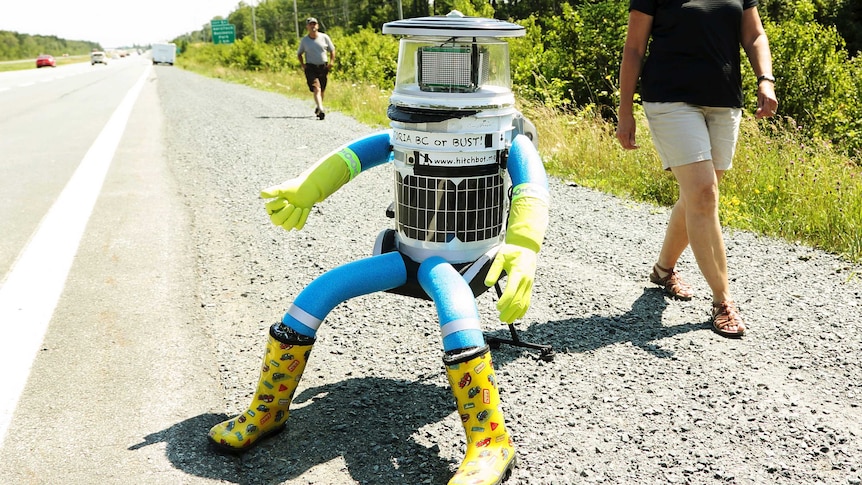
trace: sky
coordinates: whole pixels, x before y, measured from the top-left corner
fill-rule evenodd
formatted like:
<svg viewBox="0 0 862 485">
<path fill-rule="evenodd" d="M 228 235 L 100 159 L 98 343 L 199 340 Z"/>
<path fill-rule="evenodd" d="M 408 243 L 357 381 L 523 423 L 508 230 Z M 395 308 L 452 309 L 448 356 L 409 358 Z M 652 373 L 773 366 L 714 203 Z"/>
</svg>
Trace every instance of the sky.
<svg viewBox="0 0 862 485">
<path fill-rule="evenodd" d="M 97 42 L 104 48 L 151 44 L 170 40 L 188 32 L 199 30 L 212 19 L 218 16 L 225 18 L 237 8 L 240 0 L 148 0 L 141 2 L 130 2 L 114 0 L 0 0 L 0 30 L 37 35 L 52 35 L 68 40 L 80 40 Z"/>
</svg>

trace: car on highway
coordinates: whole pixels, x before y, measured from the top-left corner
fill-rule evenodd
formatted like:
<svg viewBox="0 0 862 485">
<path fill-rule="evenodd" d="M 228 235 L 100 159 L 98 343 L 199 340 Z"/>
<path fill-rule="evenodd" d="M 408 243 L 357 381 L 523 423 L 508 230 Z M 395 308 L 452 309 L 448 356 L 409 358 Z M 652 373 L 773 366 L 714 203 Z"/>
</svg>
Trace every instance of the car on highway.
<svg viewBox="0 0 862 485">
<path fill-rule="evenodd" d="M 95 51 L 90 54 L 91 61 L 91 65 L 96 65 L 94 64 L 99 63 L 107 65 L 107 59 L 106 54 L 102 51 Z"/>
<path fill-rule="evenodd" d="M 47 67 L 56 67 L 56 62 L 53 56 L 49 55 L 44 55 L 44 54 L 37 57 L 36 62 L 36 68 Z"/>
</svg>

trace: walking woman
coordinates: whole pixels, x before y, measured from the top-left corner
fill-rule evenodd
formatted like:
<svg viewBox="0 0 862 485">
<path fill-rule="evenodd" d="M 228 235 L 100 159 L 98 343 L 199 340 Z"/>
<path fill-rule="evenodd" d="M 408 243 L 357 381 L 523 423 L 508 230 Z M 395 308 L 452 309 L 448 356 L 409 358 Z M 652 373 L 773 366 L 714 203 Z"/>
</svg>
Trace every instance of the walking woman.
<svg viewBox="0 0 862 485">
<path fill-rule="evenodd" d="M 692 299 L 692 288 L 682 280 L 675 267 L 685 248 L 690 246 L 698 265 L 712 292 L 712 329 L 724 337 L 741 337 L 747 329 L 729 290 L 726 250 L 719 221 L 719 183 L 725 171 L 731 168 L 741 120 L 743 100 L 741 77 L 740 44 L 745 52 L 757 78 L 757 118 L 774 116 L 777 109 L 770 48 L 757 8 L 758 0 L 630 0 L 628 27 L 620 71 L 620 102 L 616 136 L 624 149 L 637 149 L 633 101 L 639 78 L 641 97 L 653 141 L 665 169 L 672 172 L 679 186 L 680 196 L 672 210 L 662 246 L 649 280 L 662 287 L 669 296 L 685 300 Z"/>
</svg>

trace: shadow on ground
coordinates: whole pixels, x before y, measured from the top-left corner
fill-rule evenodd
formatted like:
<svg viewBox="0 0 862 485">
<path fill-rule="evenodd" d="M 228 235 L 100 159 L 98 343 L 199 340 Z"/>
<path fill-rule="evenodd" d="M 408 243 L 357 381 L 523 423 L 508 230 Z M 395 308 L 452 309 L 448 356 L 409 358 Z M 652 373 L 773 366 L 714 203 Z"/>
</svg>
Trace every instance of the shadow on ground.
<svg viewBox="0 0 862 485">
<path fill-rule="evenodd" d="M 708 321 L 671 326 L 663 326 L 662 315 L 668 303 L 661 289 L 657 288 L 647 288 L 632 304 L 631 308 L 624 313 L 610 317 L 600 316 L 566 319 L 534 324 L 523 330 L 519 330 L 520 339 L 543 345 L 552 345 L 556 353 L 587 352 L 606 346 L 622 343 L 629 343 L 658 358 L 673 358 L 673 352 L 663 348 L 654 342 L 673 336 L 693 331 L 709 329 Z M 494 361 L 498 367 L 531 351 L 518 349 L 517 353 L 505 352 L 495 352 Z M 509 332 L 506 328 L 486 334 L 497 338 L 509 338 Z M 501 349 L 515 349 L 504 344 Z M 538 352 L 532 351 L 537 357 Z"/>
<path fill-rule="evenodd" d="M 427 447 L 416 442 L 412 436 L 423 426 L 441 421 L 453 412 L 450 390 L 427 382 L 368 377 L 349 379 L 333 384 L 307 389 L 296 397 L 286 430 L 242 455 L 231 455 L 218 452 L 206 442 L 206 434 L 211 426 L 230 417 L 219 414 L 199 415 L 147 436 L 144 441 L 129 448 L 133 451 L 152 444 L 165 442 L 167 458 L 177 468 L 191 475 L 243 484 L 277 483 L 298 477 L 318 465 L 342 458 L 352 479 L 361 484 L 446 483 L 458 464 L 440 458 L 437 446 Z M 667 304 L 660 290 L 650 288 L 644 291 L 627 312 L 611 317 L 574 318 L 535 324 L 519 332 L 523 340 L 552 345 L 557 353 L 585 352 L 616 343 L 628 342 L 659 358 L 673 358 L 672 352 L 662 348 L 654 341 L 707 327 L 704 322 L 664 327 L 661 316 Z M 494 355 L 495 367 L 499 369 L 528 354 L 538 358 L 535 351 L 503 345 Z M 510 334 L 505 327 L 488 335 L 506 338 Z"/>
<path fill-rule="evenodd" d="M 352 478 L 361 484 L 402 483 L 419 483 L 430 479 L 430 483 L 445 483 L 451 475 L 450 463 L 441 459 L 436 446 L 429 448 L 416 443 L 410 436 L 418 429 L 430 423 L 439 421 L 452 413 L 450 391 L 432 384 L 380 378 L 353 378 L 338 383 L 308 389 L 297 396 L 285 431 L 241 455 L 220 453 L 206 441 L 206 434 L 211 426 L 230 417 L 222 414 L 204 414 L 188 419 L 160 432 L 146 436 L 143 442 L 130 447 L 132 451 L 155 443 L 166 442 L 166 455 L 173 466 L 191 475 L 244 484 L 262 484 L 277 483 L 300 476 L 315 466 L 342 457 Z"/>
</svg>

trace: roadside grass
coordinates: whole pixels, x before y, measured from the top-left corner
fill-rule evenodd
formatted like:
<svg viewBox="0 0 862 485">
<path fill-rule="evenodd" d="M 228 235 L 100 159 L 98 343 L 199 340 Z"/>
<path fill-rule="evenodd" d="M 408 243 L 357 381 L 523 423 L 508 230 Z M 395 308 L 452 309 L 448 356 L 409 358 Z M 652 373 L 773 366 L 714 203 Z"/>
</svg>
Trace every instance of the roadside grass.
<svg viewBox="0 0 862 485">
<path fill-rule="evenodd" d="M 862 163 L 839 154 L 826 143 L 812 141 L 800 134 L 796 126 L 789 120 L 765 121 L 746 116 L 742 123 L 733 169 L 726 172 L 721 184 L 720 215 L 724 226 L 812 246 L 841 256 L 853 262 L 862 262 Z M 671 173 L 662 170 L 659 158 L 652 144 L 643 114 L 637 112 L 639 150 L 624 151 L 615 139 L 615 126 L 598 118 L 588 109 L 573 115 L 560 114 L 537 106 L 522 106 L 521 110 L 540 127 L 540 147 L 549 172 L 578 184 L 622 197 L 670 207 L 678 196 L 678 189 Z"/>
<path fill-rule="evenodd" d="M 721 184 L 720 215 L 724 226 L 812 246 L 839 255 L 852 262 L 862 262 L 862 162 L 839 154 L 826 143 L 814 142 L 803 136 L 790 120 L 758 121 L 747 115 L 743 120 L 733 169 L 727 172 Z M 621 197 L 662 206 L 671 206 L 679 194 L 671 173 L 662 170 L 642 113 L 637 113 L 639 150 L 623 151 L 615 138 L 613 125 L 603 120 L 589 107 L 571 115 L 519 99 L 519 109 L 536 125 L 539 132 L 540 148 L 548 173 L 564 180 Z M 382 128 L 390 124 L 386 114 L 389 92 L 376 87 L 338 80 L 337 74 L 330 77 L 325 103 L 328 110 L 342 112 L 365 124 Z M 308 100 L 310 113 L 314 107 L 301 72 L 256 72 L 220 67 L 190 58 L 178 57 L 178 66 L 204 75 Z"/>
<path fill-rule="evenodd" d="M 183 68 L 200 74 L 246 85 L 259 89 L 307 100 L 309 107 L 309 114 L 313 113 L 314 103 L 304 77 L 300 71 L 290 72 L 249 71 L 221 66 L 214 66 L 206 59 L 190 58 L 186 56 L 178 56 L 176 65 Z M 336 76 L 330 76 L 324 102 L 325 110 L 342 112 L 367 125 L 378 127 L 386 127 L 389 123 L 386 113 L 390 93 L 367 85 L 353 84 L 338 80 Z"/>
<path fill-rule="evenodd" d="M 26 61 L 22 61 L 8 62 L 0 63 L 0 72 L 5 72 L 21 70 L 28 69 L 35 69 L 35 60 L 28 60 Z"/>
<path fill-rule="evenodd" d="M 35 65 L 35 59 L 17 61 L 0 63 L 0 72 L 4 72 L 31 69 L 37 69 Z M 57 66 L 77 63 L 86 62 L 89 60 L 89 56 L 83 56 L 55 57 L 55 59 Z"/>
</svg>

